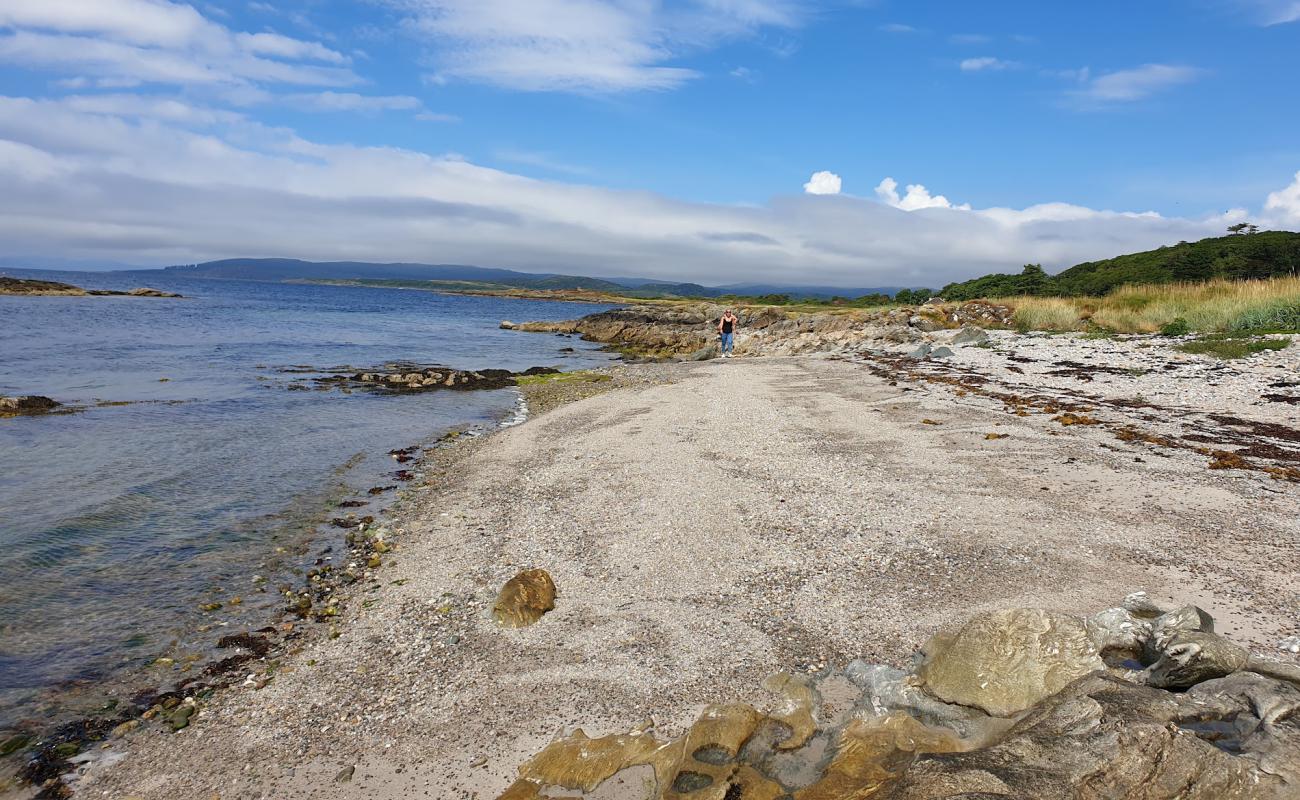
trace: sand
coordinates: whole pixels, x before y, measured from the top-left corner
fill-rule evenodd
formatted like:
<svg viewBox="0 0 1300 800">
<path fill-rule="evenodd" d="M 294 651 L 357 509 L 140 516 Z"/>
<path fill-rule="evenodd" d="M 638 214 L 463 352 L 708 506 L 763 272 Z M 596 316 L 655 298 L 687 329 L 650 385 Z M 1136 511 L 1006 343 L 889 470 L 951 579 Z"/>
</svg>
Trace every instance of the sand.
<svg viewBox="0 0 1300 800">
<path fill-rule="evenodd" d="M 1298 486 L 1259 472 L 1208 469 L 1203 455 L 1117 439 L 1107 425 L 1062 426 L 1045 413 L 1016 416 L 1000 402 L 944 384 L 882 378 L 860 362 L 819 358 L 758 358 L 669 365 L 627 365 L 593 397 L 551 408 L 526 423 L 440 453 L 426 466 L 426 487 L 405 503 L 389 527 L 399 534 L 376 587 L 351 596 L 338 639 L 314 636 L 286 655 L 266 688 L 220 691 L 179 734 L 152 725 L 111 742 L 75 785 L 78 798 L 493 798 L 514 779 L 518 765 L 560 730 L 578 726 L 593 735 L 629 730 L 650 719 L 663 735 L 678 735 L 706 702 L 766 702 L 761 679 L 779 670 L 810 671 L 856 658 L 902 665 L 934 629 L 981 610 L 1024 605 L 1090 614 L 1141 588 L 1163 603 L 1199 603 L 1221 620 L 1220 632 L 1262 654 L 1278 655 L 1277 640 L 1300 631 Z M 488 615 L 496 592 L 517 570 L 548 569 L 559 589 L 557 608 L 529 629 L 503 630 Z M 639 797 L 636 786 L 609 796 Z"/>
</svg>

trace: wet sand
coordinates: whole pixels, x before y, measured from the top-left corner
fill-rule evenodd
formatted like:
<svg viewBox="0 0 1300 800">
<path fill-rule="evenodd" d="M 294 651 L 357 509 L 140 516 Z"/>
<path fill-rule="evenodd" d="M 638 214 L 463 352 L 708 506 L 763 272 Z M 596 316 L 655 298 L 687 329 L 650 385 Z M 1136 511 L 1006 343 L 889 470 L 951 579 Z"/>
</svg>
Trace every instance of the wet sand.
<svg viewBox="0 0 1300 800">
<path fill-rule="evenodd" d="M 1300 604 L 1293 570 L 1300 552 L 1297 486 L 1260 472 L 1207 469 L 1204 455 L 1118 439 L 1105 425 L 1062 425 L 1043 412 L 1017 416 L 1001 402 L 950 385 L 876 374 L 865 364 L 818 358 L 767 358 L 624 367 L 592 397 L 549 409 L 525 424 L 436 454 L 426 473 L 427 485 L 388 527 L 398 534 L 377 586 L 351 596 L 339 638 L 314 637 L 281 658 L 269 684 L 220 692 L 179 734 L 148 725 L 98 751 L 104 759 L 76 783 L 77 796 L 120 798 L 492 798 L 513 781 L 518 765 L 560 730 L 579 726 L 592 735 L 625 731 L 651 718 L 664 736 L 678 735 L 705 703 L 738 700 L 764 705 L 763 678 L 779 670 L 808 671 L 858 658 L 901 665 L 935 628 L 987 609 L 1024 605 L 1087 614 L 1142 588 L 1160 603 L 1198 602 L 1222 621 L 1220 632 L 1262 654 L 1277 655 L 1276 641 L 1297 632 Z M 558 607 L 531 628 L 502 630 L 488 616 L 497 589 L 518 570 L 545 567 L 559 586 Z"/>
</svg>

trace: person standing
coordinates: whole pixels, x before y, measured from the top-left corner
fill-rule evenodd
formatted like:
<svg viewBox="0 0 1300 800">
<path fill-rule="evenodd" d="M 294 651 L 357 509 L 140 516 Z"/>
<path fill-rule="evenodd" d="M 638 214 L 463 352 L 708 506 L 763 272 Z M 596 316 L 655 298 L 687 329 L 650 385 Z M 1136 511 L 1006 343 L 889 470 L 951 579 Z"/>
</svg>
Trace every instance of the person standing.
<svg viewBox="0 0 1300 800">
<path fill-rule="evenodd" d="M 720 344 L 721 356 L 725 358 L 731 358 L 734 345 L 735 330 L 739 320 L 733 311 L 728 308 L 724 312 L 718 324 L 717 329 L 720 335 Z"/>
</svg>

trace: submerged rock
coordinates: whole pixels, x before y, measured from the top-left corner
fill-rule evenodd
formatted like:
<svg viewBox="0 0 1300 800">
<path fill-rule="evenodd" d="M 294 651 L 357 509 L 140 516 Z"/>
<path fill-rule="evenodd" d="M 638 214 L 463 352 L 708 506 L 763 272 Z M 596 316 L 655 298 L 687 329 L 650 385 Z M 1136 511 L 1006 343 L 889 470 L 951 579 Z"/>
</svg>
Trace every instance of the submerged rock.
<svg viewBox="0 0 1300 800">
<path fill-rule="evenodd" d="M 521 571 L 503 586 L 493 607 L 493 616 L 503 627 L 520 628 L 534 624 L 546 613 L 555 607 L 556 587 L 549 573 L 540 568 Z"/>
<path fill-rule="evenodd" d="M 0 415 L 37 414 L 48 412 L 62 405 L 49 397 L 30 395 L 27 396 L 0 396 Z"/>
<path fill-rule="evenodd" d="M 415 392 L 442 389 L 471 390 L 476 389 L 497 389 L 517 385 L 517 377 L 559 373 L 557 369 L 546 367 L 533 367 L 520 373 L 501 369 L 469 370 L 460 370 L 442 366 L 434 367 L 404 364 L 390 365 L 388 369 L 363 371 L 351 374 L 338 374 L 315 378 L 316 382 L 323 387 L 362 388 L 394 392 Z"/>
</svg>

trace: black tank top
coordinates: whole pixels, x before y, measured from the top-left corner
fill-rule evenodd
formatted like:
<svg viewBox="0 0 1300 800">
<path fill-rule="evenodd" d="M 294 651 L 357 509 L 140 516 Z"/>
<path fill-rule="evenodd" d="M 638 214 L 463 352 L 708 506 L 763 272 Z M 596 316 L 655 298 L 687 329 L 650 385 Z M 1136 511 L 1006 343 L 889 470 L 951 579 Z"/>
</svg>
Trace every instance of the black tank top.
<svg viewBox="0 0 1300 800">
<path fill-rule="evenodd" d="M 724 319 L 722 321 L 722 332 L 728 334 L 733 332 L 733 321 Z"/>
</svg>

